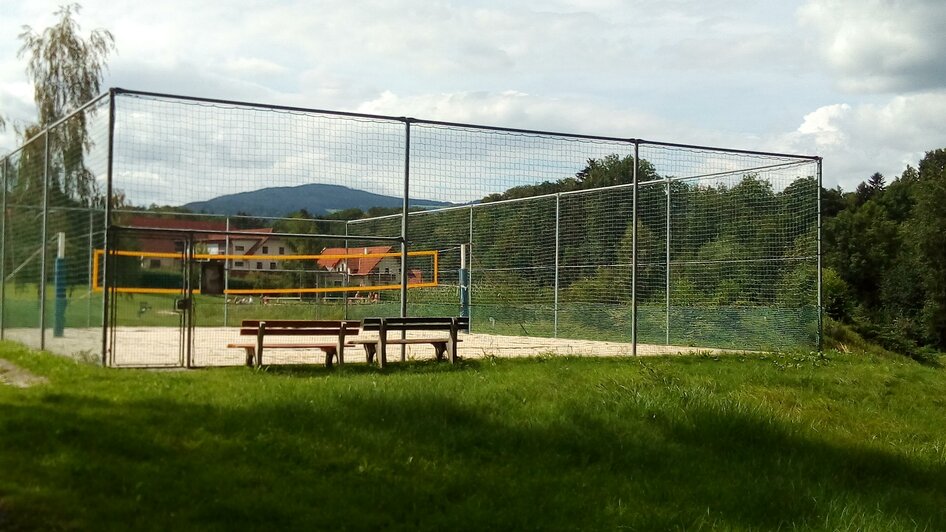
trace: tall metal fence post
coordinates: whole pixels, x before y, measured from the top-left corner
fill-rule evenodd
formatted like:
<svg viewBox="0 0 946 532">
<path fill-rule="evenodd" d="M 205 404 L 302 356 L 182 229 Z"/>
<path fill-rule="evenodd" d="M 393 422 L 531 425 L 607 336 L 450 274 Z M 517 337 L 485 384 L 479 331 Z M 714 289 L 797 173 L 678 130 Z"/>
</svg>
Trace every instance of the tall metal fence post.
<svg viewBox="0 0 946 532">
<path fill-rule="evenodd" d="M 224 261 L 224 289 L 223 293 L 224 301 L 224 309 L 223 318 L 225 327 L 229 325 L 228 317 L 229 303 L 228 293 L 229 289 L 229 276 L 231 263 L 229 258 L 230 252 L 230 231 L 231 227 L 229 214 L 225 219 L 226 234 L 224 239 L 225 245 L 224 253 L 226 257 Z"/>
<path fill-rule="evenodd" d="M 458 278 L 460 306 L 460 311 L 459 316 L 469 318 L 469 287 L 468 266 L 467 259 L 469 251 L 469 243 L 460 243 L 460 265 Z"/>
<path fill-rule="evenodd" d="M 553 337 L 558 338 L 559 310 L 559 294 L 560 240 L 560 193 L 556 193 L 555 198 L 556 203 L 555 208 L 555 247 L 554 270 L 554 309 L 553 332 Z"/>
<path fill-rule="evenodd" d="M 5 271 L 6 255 L 6 244 L 7 226 L 6 222 L 7 214 L 7 190 L 8 186 L 7 177 L 7 169 L 9 157 L 2 158 L 2 168 L 0 168 L 0 173 L 2 173 L 2 197 L 0 207 L 0 235 L 0 340 L 5 339 L 5 295 L 6 275 Z"/>
<path fill-rule="evenodd" d="M 109 313 L 110 309 L 109 302 L 109 265 L 111 221 L 113 186 L 114 138 L 116 111 L 116 104 L 115 100 L 116 92 L 114 88 L 109 90 L 109 115 L 107 153 L 106 194 L 104 206 L 103 235 L 103 250 L 102 281 L 101 285 L 102 289 L 102 365 L 107 367 L 109 360 Z M 114 352 L 111 357 L 114 360 Z"/>
<path fill-rule="evenodd" d="M 88 250 L 89 254 L 87 264 L 87 273 L 88 285 L 86 297 L 87 307 L 86 311 L 87 317 L 86 322 L 86 326 L 90 328 L 92 323 L 91 318 L 93 289 L 94 247 L 94 210 L 89 209 L 88 242 Z"/>
<path fill-rule="evenodd" d="M 401 278 L 400 295 L 401 293 L 400 310 L 400 317 L 407 317 L 408 271 L 407 265 L 408 253 L 408 227 L 409 205 L 410 155 L 410 150 L 411 142 L 410 137 L 411 131 L 410 127 L 412 119 L 404 117 L 405 127 L 404 181 L 401 229 L 401 263 L 400 268 Z M 401 344 L 401 361 L 406 361 L 406 345 Z M 406 333 L 402 331 L 402 338 Z"/>
<path fill-rule="evenodd" d="M 346 257 L 344 264 L 345 271 L 344 274 L 344 287 L 347 289 L 343 291 L 344 319 L 349 319 L 349 293 L 348 289 L 350 281 L 350 271 L 348 267 L 348 261 Z M 349 232 L 350 220 L 345 221 L 345 235 L 346 237 L 344 241 L 345 255 L 349 254 L 349 241 L 348 237 L 350 234 Z"/>
<path fill-rule="evenodd" d="M 631 291 L 631 329 L 632 355 L 637 357 L 638 318 L 637 297 L 637 269 L 638 235 L 637 223 L 638 217 L 638 187 L 639 151 L 639 141 L 635 139 L 634 144 L 633 186 L 632 205 L 632 268 Z"/>
<path fill-rule="evenodd" d="M 44 144 L 43 196 L 42 212 L 41 235 L 40 273 L 39 276 L 39 305 L 40 319 L 39 323 L 40 333 L 40 350 L 45 350 L 45 311 L 46 289 L 47 257 L 47 241 L 49 201 L 49 160 L 50 156 L 49 137 L 49 129 L 45 129 Z"/>
<path fill-rule="evenodd" d="M 468 283 L 468 301 L 470 308 L 470 312 L 468 324 L 468 332 L 472 333 L 473 322 L 472 309 L 473 304 L 472 299 L 472 293 L 473 251 L 474 229 L 474 206 L 471 204 L 469 215 L 469 249 L 467 281 Z"/>
<path fill-rule="evenodd" d="M 671 239 L 671 183 L 668 176 L 666 187 L 666 193 L 667 197 L 666 206 L 666 256 L 665 279 L 665 292 L 666 306 L 665 323 L 666 345 L 670 345 L 670 307 L 671 303 L 670 296 L 670 271 L 671 249 L 670 245 Z"/>
<path fill-rule="evenodd" d="M 817 341 L 819 353 L 823 352 L 824 339 L 823 322 L 823 313 L 824 315 L 823 300 L 822 253 L 822 160 L 819 156 L 816 161 L 817 183 L 817 298 L 818 320 L 818 336 Z"/>
</svg>

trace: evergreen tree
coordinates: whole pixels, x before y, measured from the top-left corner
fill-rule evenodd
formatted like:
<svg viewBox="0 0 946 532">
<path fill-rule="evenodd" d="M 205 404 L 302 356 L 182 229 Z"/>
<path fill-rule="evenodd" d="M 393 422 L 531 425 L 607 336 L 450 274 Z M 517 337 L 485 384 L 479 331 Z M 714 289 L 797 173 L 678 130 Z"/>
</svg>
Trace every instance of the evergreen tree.
<svg viewBox="0 0 946 532">
<path fill-rule="evenodd" d="M 921 257 L 927 294 L 924 304 L 923 312 L 926 329 L 931 341 L 940 348 L 946 348 L 946 149 L 939 149 L 927 153 L 919 166 L 919 172 L 917 201 L 914 214 L 912 235 L 915 239 Z"/>
</svg>

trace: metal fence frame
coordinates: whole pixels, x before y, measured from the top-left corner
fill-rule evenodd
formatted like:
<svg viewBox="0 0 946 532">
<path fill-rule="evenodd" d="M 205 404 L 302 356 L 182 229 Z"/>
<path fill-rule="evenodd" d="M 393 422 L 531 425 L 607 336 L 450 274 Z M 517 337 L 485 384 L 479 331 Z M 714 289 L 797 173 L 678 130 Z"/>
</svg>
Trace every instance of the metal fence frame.
<svg viewBox="0 0 946 532">
<path fill-rule="evenodd" d="M 731 154 L 778 157 L 793 160 L 779 166 L 815 163 L 818 192 L 817 231 L 817 274 L 818 350 L 823 346 L 822 228 L 821 211 L 822 157 L 772 152 L 733 149 L 626 138 L 565 133 L 550 131 L 498 127 L 401 117 L 253 103 L 231 100 L 203 98 L 112 88 L 65 117 L 48 126 L 1 159 L 0 168 L 2 183 L 2 211 L 6 213 L 8 182 L 12 157 L 34 142 L 44 142 L 42 238 L 44 242 L 48 239 L 49 190 L 50 186 L 49 166 L 50 158 L 48 137 L 59 125 L 108 98 L 108 127 L 107 166 L 105 180 L 105 200 L 100 210 L 104 213 L 104 244 L 106 255 L 110 250 L 115 231 L 143 229 L 114 224 L 113 191 L 113 170 L 116 110 L 116 98 L 124 94 L 258 109 L 320 114 L 341 117 L 398 122 L 404 124 L 403 192 L 401 214 L 391 216 L 400 217 L 400 234 L 393 238 L 374 238 L 396 242 L 400 248 L 400 314 L 405 317 L 408 312 L 408 295 L 407 254 L 410 246 L 411 156 L 411 124 L 562 138 L 623 143 L 634 151 L 633 183 L 619 187 L 633 187 L 631 290 L 631 324 L 630 339 L 633 354 L 637 354 L 638 332 L 637 302 L 638 274 L 638 192 L 641 187 L 663 185 L 669 191 L 670 183 L 678 178 L 669 177 L 639 183 L 640 150 L 642 146 L 688 149 Z M 109 269 L 109 261 L 105 261 L 102 306 L 102 341 L 101 364 L 108 365 L 107 352 L 109 348 L 109 288 L 114 281 L 114 274 Z M 559 217 L 561 196 L 588 192 L 587 190 L 551 194 L 555 199 L 555 236 L 554 329 L 558 335 L 559 287 Z M 0 339 L 5 338 L 6 321 L 5 260 L 7 249 L 6 214 L 0 226 Z M 670 320 L 670 193 L 667 193 L 666 276 L 667 322 Z M 46 347 L 46 282 L 40 282 L 39 312 L 40 350 Z M 361 238 L 349 234 L 348 226 L 361 221 L 347 221 L 345 225 L 345 235 L 322 235 L 344 241 L 347 248 L 349 240 Z M 46 246 L 42 248 L 40 274 L 45 280 L 49 273 Z M 473 227 L 473 212 L 481 205 L 471 204 L 447 209 L 470 209 L 471 242 Z M 240 234 L 227 230 L 228 235 Z"/>
</svg>

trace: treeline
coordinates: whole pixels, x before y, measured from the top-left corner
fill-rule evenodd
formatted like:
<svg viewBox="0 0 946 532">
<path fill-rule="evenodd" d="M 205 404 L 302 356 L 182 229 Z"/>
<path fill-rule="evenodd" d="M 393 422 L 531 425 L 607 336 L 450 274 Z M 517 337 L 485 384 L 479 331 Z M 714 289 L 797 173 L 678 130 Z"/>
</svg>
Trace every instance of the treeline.
<svg viewBox="0 0 946 532">
<path fill-rule="evenodd" d="M 855 191 L 843 192 L 840 187 L 824 191 L 824 277 L 827 314 L 834 318 L 851 325 L 857 332 L 891 350 L 924 358 L 936 350 L 946 350 L 946 148 L 927 152 L 916 168 L 910 166 L 890 184 L 879 172 L 856 187 Z"/>
<path fill-rule="evenodd" d="M 916 168 L 909 167 L 889 184 L 877 173 L 851 191 L 822 188 L 824 305 L 828 316 L 852 327 L 857 333 L 891 350 L 922 359 L 946 348 L 946 148 L 928 152 Z M 671 264 L 693 264 L 671 272 L 671 304 L 772 305 L 789 308 L 810 304 L 815 296 L 811 288 L 816 271 L 807 259 L 816 248 L 815 199 L 817 184 L 812 176 L 800 176 L 782 190 L 774 190 L 768 180 L 749 174 L 732 186 L 678 183 L 671 184 Z M 583 264 L 627 264 L 630 252 L 630 196 L 614 190 L 585 202 L 573 219 L 577 221 L 563 241 L 562 260 L 567 272 L 560 281 L 568 297 L 606 302 L 606 294 L 624 293 L 628 277 L 613 267 L 593 271 L 566 268 Z M 481 254 L 494 261 L 536 268 L 548 262 L 547 249 L 554 245 L 547 226 L 539 221 L 550 217 L 550 202 L 519 211 L 501 207 L 481 240 L 496 242 L 495 250 Z M 659 207 L 665 194 L 663 186 L 639 187 L 639 301 L 659 300 L 664 279 L 660 266 L 664 252 L 666 211 Z M 631 183 L 634 158 L 613 156 L 591 161 L 574 177 L 515 188 L 483 198 L 486 203 Z M 659 177 L 648 162 L 642 160 L 639 178 L 642 183 Z M 796 267 L 776 266 L 779 259 L 799 259 Z"/>
<path fill-rule="evenodd" d="M 816 206 L 817 184 L 813 176 L 800 176 L 779 191 L 763 176 L 751 174 L 734 176 L 726 182 L 672 181 L 667 192 L 667 184 L 646 184 L 660 177 L 648 161 L 640 160 L 638 200 L 638 300 L 659 303 L 665 302 L 667 253 L 670 257 L 671 304 L 756 306 L 782 303 L 787 307 L 799 307 L 815 303 Z M 484 198 L 484 203 L 564 192 L 586 191 L 561 196 L 559 207 L 560 286 L 570 300 L 616 303 L 628 301 L 632 247 L 633 188 L 616 186 L 633 183 L 633 157 L 610 156 L 591 160 L 576 176 L 530 186 L 521 186 Z M 495 208 L 485 204 L 476 224 L 479 267 L 547 268 L 554 264 L 555 234 L 555 201 L 551 198 L 499 204 Z M 668 250 L 668 207 L 670 237 Z"/>
</svg>

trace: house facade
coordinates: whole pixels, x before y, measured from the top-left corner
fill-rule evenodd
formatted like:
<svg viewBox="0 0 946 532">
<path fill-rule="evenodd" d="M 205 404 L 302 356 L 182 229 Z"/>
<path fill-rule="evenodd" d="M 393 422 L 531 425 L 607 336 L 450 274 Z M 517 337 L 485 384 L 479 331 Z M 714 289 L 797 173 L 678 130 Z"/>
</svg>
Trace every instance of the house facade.
<svg viewBox="0 0 946 532">
<path fill-rule="evenodd" d="M 278 256 L 291 254 L 291 250 L 285 241 L 278 237 L 272 237 L 272 228 L 265 228 L 241 230 L 240 233 L 255 233 L 251 235 L 224 235 L 227 227 L 226 221 L 182 219 L 171 219 L 143 216 L 134 216 L 124 221 L 128 226 L 181 232 L 194 231 L 195 254 L 218 255 L 227 255 L 231 257 L 228 267 L 231 272 L 248 272 L 260 270 L 276 270 L 282 268 Z M 136 250 L 146 252 L 141 258 L 141 267 L 148 270 L 169 269 L 180 269 L 180 258 L 149 256 L 147 253 L 178 254 L 184 251 L 184 239 L 162 234 L 142 234 L 135 237 Z"/>
<path fill-rule="evenodd" d="M 256 233 L 252 236 L 244 234 L 227 236 L 223 235 L 210 235 L 200 241 L 204 253 L 211 255 L 225 255 L 230 256 L 228 267 L 231 272 L 245 272 L 269 270 L 278 270 L 282 268 L 279 257 L 292 254 L 290 247 L 282 238 L 272 236 L 272 228 L 253 229 L 241 230 L 241 233 Z"/>
<path fill-rule="evenodd" d="M 396 284 L 400 284 L 400 255 L 382 257 L 378 255 L 392 252 L 392 246 L 373 246 L 354 248 L 324 248 L 320 254 L 330 256 L 319 260 L 317 264 L 329 272 L 326 278 L 326 285 L 330 287 L 340 287 L 344 286 L 357 287 L 375 287 Z M 409 283 L 422 283 L 422 274 L 420 270 L 410 270 L 408 278 Z"/>
<path fill-rule="evenodd" d="M 140 259 L 142 269 L 152 270 L 167 269 L 179 269 L 181 264 L 179 259 L 171 257 L 161 257 L 151 256 L 147 254 L 179 254 L 184 252 L 185 243 L 183 238 L 157 233 L 152 234 L 142 233 L 134 237 L 134 243 L 135 251 L 145 252 Z M 141 215 L 131 216 L 121 222 L 126 225 L 131 227 L 185 232 L 190 231 L 226 231 L 226 221 L 165 218 Z M 119 246 L 127 246 L 129 243 L 120 243 Z"/>
</svg>

